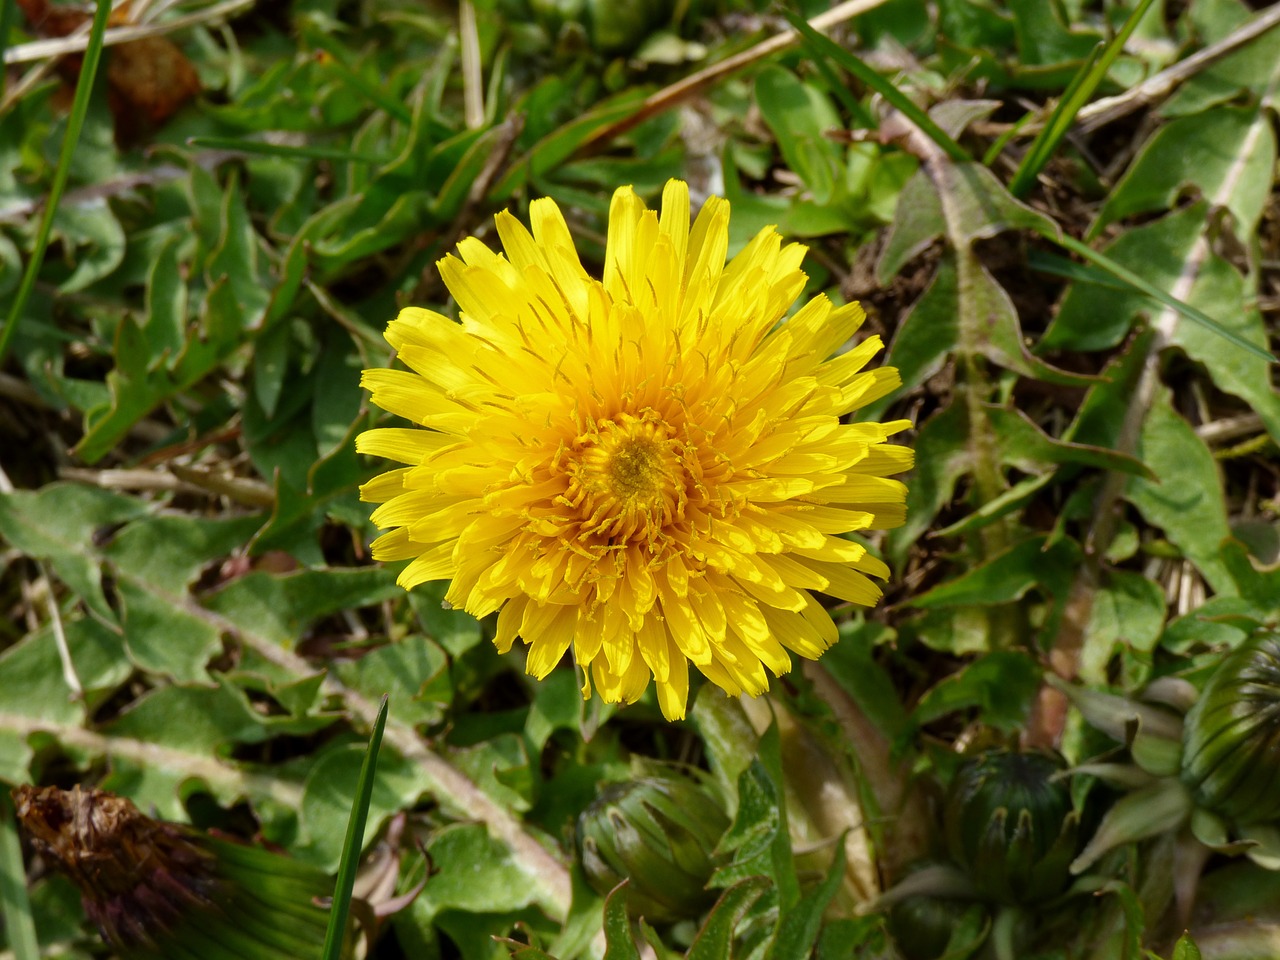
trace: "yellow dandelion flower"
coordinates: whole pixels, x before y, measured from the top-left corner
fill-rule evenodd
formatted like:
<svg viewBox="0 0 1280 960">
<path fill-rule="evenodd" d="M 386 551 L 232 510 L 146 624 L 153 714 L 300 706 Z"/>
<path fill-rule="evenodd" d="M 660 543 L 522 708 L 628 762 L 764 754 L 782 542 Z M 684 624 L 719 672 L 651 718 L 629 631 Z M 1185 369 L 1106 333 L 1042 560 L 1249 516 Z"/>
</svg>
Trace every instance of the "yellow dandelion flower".
<svg viewBox="0 0 1280 960">
<path fill-rule="evenodd" d="M 857 303 L 838 307 L 820 295 L 783 321 L 807 280 L 800 268 L 805 250 L 766 228 L 727 264 L 729 203 L 712 197 L 691 226 L 687 185 L 671 180 L 664 190 L 661 214 L 648 210 L 629 186 L 612 198 L 602 281 L 584 271 L 562 213 L 549 198 L 531 204 L 532 234 L 508 212 L 495 218 L 505 257 L 470 237 L 438 266 L 461 311 L 461 323 L 422 308 L 405 308 L 385 334 L 408 370 L 372 369 L 362 376 L 375 404 L 426 429 L 382 428 L 360 434 L 357 449 L 408 465 L 371 479 L 361 490 L 384 534 L 372 544 L 376 560 L 411 560 L 398 578 L 406 589 L 430 580 L 451 580 L 445 602 L 478 617 L 498 613 L 495 643 L 505 653 L 519 636 L 528 646 L 527 671 L 543 678 L 571 648 L 586 678 L 608 702 L 635 701 L 653 679 L 664 716 L 675 720 L 685 713 L 689 663 L 730 694 L 760 694 L 792 665 L 789 652 L 816 659 L 838 636 L 815 591 L 866 606 L 877 602 L 888 567 L 843 533 L 894 526 L 904 521 L 905 487 L 889 476 L 911 468 L 911 450 L 884 441 L 910 423 L 841 422 L 843 417 L 900 385 L 894 368 L 862 369 L 883 345 L 875 335 L 839 354 L 865 317 Z"/>
</svg>

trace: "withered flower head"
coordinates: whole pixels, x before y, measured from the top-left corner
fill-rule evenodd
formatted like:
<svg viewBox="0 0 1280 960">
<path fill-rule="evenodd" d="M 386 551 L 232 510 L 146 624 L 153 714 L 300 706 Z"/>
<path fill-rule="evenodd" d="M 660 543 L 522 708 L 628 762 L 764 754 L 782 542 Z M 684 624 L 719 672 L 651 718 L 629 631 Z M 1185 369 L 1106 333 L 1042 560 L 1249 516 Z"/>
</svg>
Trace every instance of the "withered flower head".
<svg viewBox="0 0 1280 960">
<path fill-rule="evenodd" d="M 332 891 L 325 873 L 267 851 L 219 840 L 182 825 L 156 820 L 142 814 L 130 800 L 96 789 L 19 786 L 13 792 L 18 818 L 36 851 L 70 878 L 81 892 L 84 909 L 106 940 L 126 960 L 180 956 L 195 960 L 233 955 L 248 960 L 287 960 L 318 955 L 324 940 L 327 916 L 314 901 Z"/>
</svg>

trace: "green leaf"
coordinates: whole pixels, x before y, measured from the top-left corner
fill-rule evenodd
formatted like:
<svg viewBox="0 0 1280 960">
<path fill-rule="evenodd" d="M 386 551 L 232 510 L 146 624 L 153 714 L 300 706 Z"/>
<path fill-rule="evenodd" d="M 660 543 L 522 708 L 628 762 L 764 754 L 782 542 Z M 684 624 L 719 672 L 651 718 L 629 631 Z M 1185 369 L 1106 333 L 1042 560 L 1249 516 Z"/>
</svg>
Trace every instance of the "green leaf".
<svg viewBox="0 0 1280 960">
<path fill-rule="evenodd" d="M 84 699 L 75 698 L 63 678 L 61 660 L 52 626 L 46 625 L 0 653 L 0 714 L 74 726 L 84 723 L 89 707 L 95 707 L 128 679 L 132 671 L 123 654 L 122 637 L 93 618 L 84 617 L 67 621 L 63 628 L 67 651 L 85 695 Z"/>
<path fill-rule="evenodd" d="M 802 178 L 818 206 L 833 202 L 838 177 L 843 167 L 840 148 L 826 136 L 826 131 L 841 127 L 839 116 L 824 95 L 813 86 L 802 81 L 791 72 L 775 64 L 764 68 L 756 77 L 755 94 L 762 116 L 774 134 L 788 166 Z"/>
<path fill-rule="evenodd" d="M 0 365 L 4 362 L 18 324 L 25 314 L 27 303 L 36 283 L 50 239 L 53 221 L 59 210 L 88 110 L 103 46 L 103 40 L 111 8 L 110 0 L 98 0 L 90 29 L 86 48 L 82 58 L 73 101 L 52 182 L 44 202 L 44 207 L 29 261 L 16 295 L 11 304 L 8 316 L 0 333 Z"/>
<path fill-rule="evenodd" d="M 686 954 L 685 960 L 730 960 L 734 931 L 750 908 L 770 886 L 768 878 L 761 876 L 743 878 L 725 891 L 709 913 L 692 945 Z"/>
<path fill-rule="evenodd" d="M 875 725 L 891 741 L 896 741 L 907 729 L 907 716 L 889 673 L 873 656 L 876 645 L 893 641 L 894 632 L 882 624 L 864 620 L 861 624 L 842 624 L 840 641 L 823 655 L 823 667 Z"/>
<path fill-rule="evenodd" d="M 134 702 L 103 730 L 112 736 L 127 737 L 143 742 L 209 754 L 232 744 L 261 742 L 267 735 L 261 719 L 243 694 L 227 682 L 212 687 L 171 685 L 154 689 Z"/>
<path fill-rule="evenodd" d="M 239 322 L 233 325 L 228 322 L 228 339 L 234 339 L 241 329 L 256 328 L 261 322 L 270 298 L 268 281 L 260 273 L 258 265 L 260 241 L 250 221 L 237 177 L 233 175 L 224 193 L 219 213 L 219 237 L 206 266 L 211 291 L 225 279 L 228 296 L 235 305 Z"/>
<path fill-rule="evenodd" d="M 65 294 L 84 290 L 113 272 L 123 262 L 126 244 L 125 231 L 104 198 L 99 198 L 81 205 L 65 205 L 59 209 L 53 223 L 53 233 L 62 243 L 65 256 L 74 263 L 74 271 L 59 284 L 59 291 Z"/>
<path fill-rule="evenodd" d="M 366 750 L 354 743 L 325 750 L 312 764 L 307 774 L 298 814 L 299 832 L 293 851 L 298 858 L 328 871 L 337 870 L 345 844 L 345 829 L 349 822 L 352 800 L 360 786 Z M 396 755 L 384 753 L 379 759 L 370 796 L 367 821 L 357 848 L 363 850 L 380 829 L 385 818 L 416 803 L 424 788 L 421 774 L 409 763 Z"/>
<path fill-rule="evenodd" d="M 15 812 L 7 790 L 0 792 L 0 913 L 4 920 L 4 931 L 14 960 L 39 960 L 41 955 L 33 918 L 22 854 L 21 844 L 16 827 Z"/>
<path fill-rule="evenodd" d="M 1167 116 L 1179 117 L 1209 113 L 1221 104 L 1237 99 L 1243 91 L 1259 97 L 1267 90 L 1280 59 L 1280 33 L 1272 27 L 1251 42 L 1185 80 L 1160 107 L 1160 112 Z M 1242 12 L 1238 6 L 1224 4 L 1212 13 L 1236 15 Z M 1224 22 L 1217 37 L 1205 37 L 1214 41 L 1223 39 L 1228 29 Z M 1242 26 L 1240 22 L 1231 22 L 1230 29 Z M 1262 17 L 1265 11 L 1259 10 L 1253 17 Z M 1204 4 L 1205 13 L 1214 5 Z"/>
<path fill-rule="evenodd" d="M 312 424 L 320 457 L 327 457 L 348 440 L 354 422 L 359 414 L 363 393 L 360 384 L 361 360 L 350 349 L 350 341 L 345 337 L 334 337 L 322 352 L 317 365 L 311 409 Z"/>
<path fill-rule="evenodd" d="M 1010 0 L 1008 7 L 1012 14 L 1019 55 L 1019 62 L 1028 66 L 1049 66 L 1080 61 L 1087 57 L 1100 38 L 1095 34 L 1072 28 L 1070 24 L 1062 22 L 1061 8 L 1053 5 L 1047 7 L 1036 0 Z"/>
<path fill-rule="evenodd" d="M 147 507 L 142 502 L 97 488 L 65 483 L 49 484 L 38 491 L 17 491 L 0 495 L 0 532 L 11 545 L 31 556 L 49 561 L 59 577 L 104 622 L 112 623 L 117 619 L 103 592 L 101 571 L 93 543 L 100 531 L 108 530 L 145 514 Z"/>
<path fill-rule="evenodd" d="M 413 726 L 440 723 L 452 698 L 448 656 L 436 643 L 421 635 L 412 635 L 401 640 L 387 644 L 353 661 L 339 661 L 335 666 L 336 673 L 344 684 L 370 697 L 385 694 L 389 696 L 400 721 Z"/>
<path fill-rule="evenodd" d="M 153 357 L 169 364 L 175 363 L 185 341 L 188 300 L 188 290 L 183 278 L 179 256 L 183 241 L 175 237 L 164 243 L 156 257 L 148 278 L 146 293 L 146 316 L 143 329 Z"/>
<path fill-rule="evenodd" d="M 233 624 L 285 649 L 292 649 L 307 625 L 317 619 L 347 609 L 375 604 L 403 593 L 394 583 L 394 574 L 381 567 L 339 568 L 299 572 L 278 576 L 259 571 L 238 578 L 208 598 L 208 608 L 224 616 Z"/>
<path fill-rule="evenodd" d="M 1123 281 L 1130 289 L 1129 294 L 1135 296 L 1139 294 L 1164 305 L 1169 310 L 1211 331 L 1256 358 L 1271 364 L 1276 360 L 1266 349 L 1210 316 L 1197 306 L 1171 294 L 1145 277 L 1112 258 L 1095 250 L 1067 235 L 1054 233 L 1045 236 Z M 1189 269 L 1185 275 L 1193 282 L 1191 297 L 1195 294 L 1195 283 L 1199 278 L 1203 263 L 1212 262 L 1212 256 L 1206 254 L 1186 263 Z M 1175 278 L 1184 278 L 1183 261 L 1179 261 L 1169 285 L 1174 288 Z M 1167 253 L 1169 244 L 1157 241 L 1155 250 Z M 1123 328 L 1116 333 L 1112 324 L 1112 343 L 1123 335 Z M 1047 346 L 1052 326 L 1041 346 Z M 1171 220 L 1185 214 L 1172 214 L 1167 220 Z M 1126 237 L 1137 231 L 1130 231 Z"/>
<path fill-rule="evenodd" d="M 1191 937 L 1189 933 L 1184 933 L 1178 940 L 1175 945 L 1171 960 L 1201 960 L 1201 953 L 1195 942 Z"/>
<path fill-rule="evenodd" d="M 514 811 L 523 812 L 529 810 L 533 804 L 534 775 L 524 738 L 514 733 L 498 735 L 469 747 L 459 748 L 452 755 L 453 763 L 475 783 L 501 805 Z"/>
<path fill-rule="evenodd" d="M 1228 209 L 1233 217 L 1235 234 L 1242 241 L 1253 235 L 1264 209 L 1276 156 L 1275 137 L 1268 114 L 1259 108 L 1221 108 L 1174 120 L 1149 139 L 1106 201 L 1089 234 L 1095 237 L 1106 225 L 1137 213 L 1171 209 L 1188 186 L 1196 187 L 1201 195 Z"/>
<path fill-rule="evenodd" d="M 773 852 L 781 839 L 786 839 L 781 797 L 761 762 L 755 758 L 738 779 L 738 810 L 733 824 L 721 840 L 716 854 L 733 854 L 732 862 L 718 870 L 711 881 L 712 886 L 727 886 L 753 875 L 770 875 L 773 871 Z"/>
<path fill-rule="evenodd" d="M 767 954 L 770 960 L 806 960 L 811 954 L 817 941 L 823 915 L 843 881 L 846 863 L 846 852 L 843 834 L 835 846 L 836 853 L 824 879 L 819 885 L 801 899 L 793 908 L 782 915 L 770 950 Z"/>
<path fill-rule="evenodd" d="M 525 155 L 513 162 L 507 172 L 490 190 L 489 199 L 493 202 L 502 202 L 532 179 L 539 177 L 553 170 L 570 157 L 580 148 L 618 123 L 638 112 L 646 94 L 644 88 L 631 87 L 592 108 L 577 118 L 565 124 L 534 144 Z"/>
<path fill-rule="evenodd" d="M 896 216 L 876 270 L 883 285 L 913 256 L 943 235 L 950 243 L 950 250 L 942 257 L 935 280 L 897 331 L 887 362 L 902 368 L 905 386 L 914 386 L 939 368 L 948 353 L 984 359 L 1023 375 L 1048 382 L 1079 386 L 1089 379 L 1054 368 L 1031 356 L 1026 349 L 1017 311 L 1007 293 L 973 253 L 973 242 L 1015 229 L 1057 230 L 1044 216 L 1013 199 L 989 170 L 975 163 L 921 168 L 907 183 L 898 202 Z"/>
<path fill-rule="evenodd" d="M 977 709 L 982 722 L 1007 730 L 1018 730 L 1024 726 L 1031 703 L 1040 686 L 1042 670 L 1033 658 L 1022 651 L 998 650 L 990 652 L 966 665 L 961 671 L 939 682 L 922 697 L 912 715 L 913 721 L 920 726 L 960 710 Z"/>
<path fill-rule="evenodd" d="M 783 8 L 781 13 L 798 33 L 815 58 L 829 59 L 849 72 L 862 83 L 879 94 L 892 106 L 903 114 L 933 141 L 953 162 L 962 163 L 971 159 L 966 151 L 908 97 L 894 86 L 892 82 L 851 53 L 816 30 L 796 12 Z"/>
<path fill-rule="evenodd" d="M 1102 684 L 1107 681 L 1107 667 L 1117 645 L 1123 644 L 1129 649 L 1142 653 L 1150 653 L 1154 648 L 1164 627 L 1165 597 L 1160 586 L 1141 574 L 1120 570 L 1105 571 L 1092 603 L 1089 620 L 1085 630 L 1080 669 L 1081 678 L 1088 682 Z"/>
<path fill-rule="evenodd" d="M 1221 555 L 1223 545 L 1231 536 L 1218 466 L 1207 448 L 1188 423 L 1172 410 L 1170 393 L 1163 388 L 1158 391 L 1141 429 L 1138 454 L 1156 475 L 1157 481 L 1129 478 L 1124 495 L 1141 513 L 1147 522 L 1163 530 L 1168 538 L 1190 559 L 1213 588 L 1219 593 L 1234 594 L 1237 588 Z"/>
<path fill-rule="evenodd" d="M 605 901 L 603 926 L 606 942 L 604 960 L 640 960 L 640 955 L 633 937 L 626 904 L 626 884 L 630 881 L 624 881 L 611 891 Z"/>
<path fill-rule="evenodd" d="M 1051 543 L 1046 536 L 1034 536 L 1019 543 L 987 562 L 911 600 L 910 605 L 924 609 L 959 606 L 984 606 L 1007 603 L 1020 599 L 1032 588 L 1041 588 L 1060 601 L 1065 599 L 1080 559 L 1079 547 L 1072 541 L 1062 538 Z"/>
<path fill-rule="evenodd" d="M 537 900 L 537 891 L 531 889 L 528 876 L 512 861 L 508 848 L 490 835 L 482 824 L 457 823 L 444 826 L 432 834 L 427 849 L 433 871 L 421 896 L 430 914 L 448 910 L 465 911 L 472 914 L 509 913 L 524 909 Z"/>
</svg>

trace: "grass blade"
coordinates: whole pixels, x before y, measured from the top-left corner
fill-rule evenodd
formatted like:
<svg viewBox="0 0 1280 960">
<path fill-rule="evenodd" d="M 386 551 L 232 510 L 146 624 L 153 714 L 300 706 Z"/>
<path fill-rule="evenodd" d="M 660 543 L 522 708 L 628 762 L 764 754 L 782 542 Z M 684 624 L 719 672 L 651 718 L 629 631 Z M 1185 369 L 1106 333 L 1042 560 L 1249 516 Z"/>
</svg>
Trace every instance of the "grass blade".
<svg viewBox="0 0 1280 960">
<path fill-rule="evenodd" d="M 16 8 L 16 0 L 0 0 L 0 96 L 4 91 L 7 72 L 4 68 L 5 60 L 4 55 L 8 45 L 9 38 L 13 23 L 13 13 Z"/>
<path fill-rule="evenodd" d="M 780 11 L 798 34 L 815 58 L 829 59 L 838 64 L 867 86 L 879 93 L 896 109 L 906 116 L 927 135 L 955 162 L 967 162 L 972 160 L 968 153 L 919 107 L 889 81 L 852 54 L 816 30 L 800 15 L 784 8 Z"/>
<path fill-rule="evenodd" d="M 1249 353 L 1270 363 L 1276 362 L 1276 358 L 1269 352 L 1234 333 L 1200 310 L 1178 299 L 1101 253 L 1069 236 L 1056 234 L 1048 230 L 1041 230 L 1041 235 L 1083 258 L 1093 265 L 1189 319 L 1203 326 Z"/>
<path fill-rule="evenodd" d="M 6 790 L 0 791 L 0 901 L 5 929 L 14 960 L 39 960 L 40 954 L 29 902 L 24 865 L 16 825 L 14 810 Z"/>
<path fill-rule="evenodd" d="M 1022 198 L 1030 190 L 1040 172 L 1052 157 L 1075 120 L 1077 114 L 1088 102 L 1154 0 L 1141 0 L 1121 29 L 1107 44 L 1096 47 L 1077 73 L 1059 101 L 1046 124 L 1029 147 L 1010 184 L 1009 190 L 1015 197 Z"/>
<path fill-rule="evenodd" d="M 374 165 L 383 165 L 390 162 L 388 158 L 331 148 L 277 144 L 259 140 L 251 140 L 233 137 L 207 136 L 197 136 L 187 138 L 187 146 L 234 151 L 250 154 L 273 156 L 289 159 L 300 159 L 363 163 Z"/>
<path fill-rule="evenodd" d="M 1055 254 L 1033 249 L 1027 252 L 1027 266 L 1033 270 L 1072 281 L 1091 284 L 1119 291 L 1129 291 L 1128 285 L 1099 270 Z"/>
<path fill-rule="evenodd" d="M 375 720 L 360 774 L 340 862 L 322 956 L 322 960 L 341 960 L 352 893 L 374 782 L 374 772 L 388 712 L 388 697 L 384 694 Z"/>
<path fill-rule="evenodd" d="M 40 222 L 30 260 L 10 309 L 9 317 L 0 333 L 0 366 L 4 362 L 20 317 L 32 292 L 48 246 L 54 216 L 68 180 L 72 157 L 80 137 L 103 48 L 103 38 L 111 9 L 111 0 L 97 0 L 96 9 L 83 59 L 58 163 Z M 10 5 L 9 0 L 3 0 L 6 10 Z"/>
</svg>

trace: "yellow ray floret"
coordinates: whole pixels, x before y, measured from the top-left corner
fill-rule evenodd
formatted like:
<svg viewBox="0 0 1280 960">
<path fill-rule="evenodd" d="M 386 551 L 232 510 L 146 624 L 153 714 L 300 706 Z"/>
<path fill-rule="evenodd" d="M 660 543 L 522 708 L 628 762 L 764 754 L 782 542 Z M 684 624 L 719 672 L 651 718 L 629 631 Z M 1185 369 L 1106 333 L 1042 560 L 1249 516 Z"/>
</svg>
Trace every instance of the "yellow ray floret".
<svg viewBox="0 0 1280 960">
<path fill-rule="evenodd" d="M 505 653 L 519 637 L 528 647 L 527 672 L 542 678 L 571 650 L 585 677 L 584 697 L 594 688 L 609 702 L 635 701 L 653 681 L 663 713 L 673 720 L 685 715 L 690 663 L 729 694 L 759 694 L 791 665 L 790 653 L 815 659 L 836 640 L 835 626 L 813 592 L 868 606 L 878 600 L 886 565 L 841 534 L 902 524 L 906 487 L 889 476 L 911 469 L 911 450 L 885 441 L 910 423 L 846 422 L 850 414 L 900 385 L 893 368 L 863 369 L 882 346 L 877 336 L 845 349 L 865 316 L 856 304 L 837 306 L 821 295 L 784 319 L 804 287 L 803 250 L 767 227 L 727 264 L 729 204 L 712 197 L 690 226 L 688 187 L 672 180 L 664 190 L 660 216 L 626 186 L 612 200 L 602 280 L 584 270 L 561 212 L 549 198 L 531 204 L 529 229 L 506 212 L 496 217 L 502 255 L 469 238 L 438 266 L 461 311 L 460 324 L 429 310 L 406 308 L 388 327 L 387 338 L 409 370 L 368 370 L 362 379 L 376 404 L 420 426 L 370 430 L 357 439 L 358 450 L 405 465 L 373 479 L 361 489 L 384 533 L 373 545 L 375 559 L 410 561 L 398 578 L 406 589 L 430 580 L 449 580 L 447 602 L 478 617 L 497 612 L 496 646 Z"/>
</svg>

